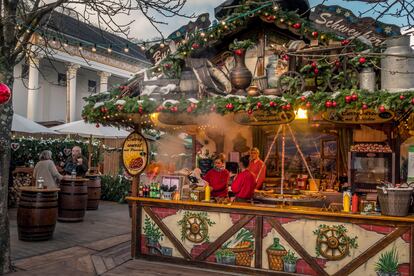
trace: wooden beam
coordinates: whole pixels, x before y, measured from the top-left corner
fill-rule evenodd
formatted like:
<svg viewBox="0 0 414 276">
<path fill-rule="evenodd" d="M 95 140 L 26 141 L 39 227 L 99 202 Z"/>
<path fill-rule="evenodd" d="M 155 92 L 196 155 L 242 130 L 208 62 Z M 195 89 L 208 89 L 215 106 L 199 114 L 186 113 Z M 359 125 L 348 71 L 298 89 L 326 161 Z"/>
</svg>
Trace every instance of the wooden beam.
<svg viewBox="0 0 414 276">
<path fill-rule="evenodd" d="M 288 243 L 304 260 L 317 274 L 317 275 L 324 276 L 328 276 L 329 274 L 325 272 L 323 268 L 320 267 L 320 266 L 306 250 L 301 246 L 287 230 L 283 227 L 279 221 L 269 218 L 267 218 L 267 219 L 269 223 Z M 343 274 L 341 275 L 345 275 L 347 274 Z"/>
<path fill-rule="evenodd" d="M 411 229 L 412 225 L 411 227 L 403 227 L 397 228 L 392 232 L 381 239 L 361 254 L 346 265 L 341 269 L 334 274 L 334 276 L 348 275 L 365 263 L 374 256 L 393 242 L 398 238 Z"/>
<path fill-rule="evenodd" d="M 131 202 L 132 206 L 131 211 L 132 212 L 131 221 L 132 232 L 131 243 L 131 254 L 132 258 L 135 258 L 140 254 L 141 250 L 141 216 L 142 211 L 141 207 L 139 209 L 137 205 L 141 206 L 141 202 L 133 201 Z M 137 192 L 139 184 L 139 175 L 133 177 L 131 187 L 132 196 L 137 196 Z M 137 213 L 139 212 L 140 214 Z"/>
<path fill-rule="evenodd" d="M 240 230 L 243 227 L 255 216 L 252 215 L 246 215 L 243 217 L 236 223 L 232 226 L 225 232 L 212 243 L 201 253 L 196 257 L 195 256 L 195 260 L 200 261 L 202 261 L 209 257 L 212 254 L 224 243 Z"/>
<path fill-rule="evenodd" d="M 182 244 L 158 216 L 158 215 L 153 212 L 149 207 L 146 206 L 142 208 L 145 210 L 145 211 L 157 225 L 165 235 L 182 255 L 185 259 L 189 260 L 193 259 L 190 253 L 186 250 Z"/>
<path fill-rule="evenodd" d="M 262 268 L 262 257 L 263 237 L 263 216 L 258 216 L 256 217 L 255 226 L 255 267 L 258 268 Z"/>
</svg>

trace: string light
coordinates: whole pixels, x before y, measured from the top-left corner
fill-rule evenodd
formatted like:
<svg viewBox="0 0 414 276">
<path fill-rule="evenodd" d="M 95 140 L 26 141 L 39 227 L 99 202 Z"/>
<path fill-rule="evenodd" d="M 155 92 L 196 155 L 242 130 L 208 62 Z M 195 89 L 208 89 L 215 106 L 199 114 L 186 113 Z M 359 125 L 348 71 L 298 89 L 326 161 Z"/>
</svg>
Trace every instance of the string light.
<svg viewBox="0 0 414 276">
<path fill-rule="evenodd" d="M 94 45 L 91 49 L 92 52 L 96 52 L 97 50 L 97 46 L 95 43 Z"/>
<path fill-rule="evenodd" d="M 112 44 L 110 44 L 107 50 L 108 53 L 112 53 Z"/>
<path fill-rule="evenodd" d="M 82 43 L 79 43 L 79 48 L 78 46 L 79 51 L 82 51 L 83 49 Z"/>
<path fill-rule="evenodd" d="M 124 52 L 127 53 L 129 52 L 129 46 L 128 43 L 124 49 Z"/>
<path fill-rule="evenodd" d="M 160 44 L 160 48 L 164 48 L 165 46 L 164 40 L 162 40 Z"/>
<path fill-rule="evenodd" d="M 65 40 L 64 44 L 63 45 L 64 47 L 68 47 L 68 40 Z"/>
</svg>

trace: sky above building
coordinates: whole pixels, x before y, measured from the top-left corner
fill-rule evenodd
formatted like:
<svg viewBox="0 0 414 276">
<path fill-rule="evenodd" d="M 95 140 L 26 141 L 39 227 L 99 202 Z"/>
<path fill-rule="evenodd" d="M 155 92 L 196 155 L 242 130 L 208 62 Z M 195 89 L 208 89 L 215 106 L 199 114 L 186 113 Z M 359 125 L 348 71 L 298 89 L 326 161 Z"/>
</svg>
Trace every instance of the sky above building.
<svg viewBox="0 0 414 276">
<path fill-rule="evenodd" d="M 139 39 L 150 40 L 156 37 L 160 37 L 160 35 L 151 25 L 146 18 L 138 14 L 136 16 L 132 16 L 133 23 L 131 25 L 131 31 L 130 36 Z M 190 15 L 198 15 L 206 12 L 210 13 L 210 19 L 214 20 L 214 8 L 224 2 L 224 0 L 189 0 L 183 10 L 183 13 Z M 329 0 L 324 1 L 318 0 L 309 0 L 310 6 L 313 7 L 323 2 L 326 5 L 340 5 L 353 11 L 359 17 L 359 12 L 363 12 L 369 9 L 370 5 L 361 1 Z M 189 21 L 189 18 L 175 17 L 173 18 L 165 18 L 166 25 L 159 25 L 162 34 L 166 37 L 172 32 Z M 390 17 L 380 20 L 388 23 L 392 23 L 402 26 L 404 23 L 402 19 L 398 20 Z M 377 15 L 371 12 L 369 16 L 375 17 Z"/>
</svg>

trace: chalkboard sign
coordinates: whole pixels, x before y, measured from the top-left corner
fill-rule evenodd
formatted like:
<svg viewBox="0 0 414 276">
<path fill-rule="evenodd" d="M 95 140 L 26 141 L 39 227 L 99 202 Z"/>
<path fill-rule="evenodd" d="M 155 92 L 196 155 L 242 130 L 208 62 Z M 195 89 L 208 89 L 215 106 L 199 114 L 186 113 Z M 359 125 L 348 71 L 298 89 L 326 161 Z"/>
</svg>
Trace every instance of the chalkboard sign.
<svg viewBox="0 0 414 276">
<path fill-rule="evenodd" d="M 209 158 L 205 158 L 203 159 L 199 159 L 198 161 L 198 165 L 200 169 L 203 176 L 211 169 L 213 168 L 213 160 Z"/>
</svg>

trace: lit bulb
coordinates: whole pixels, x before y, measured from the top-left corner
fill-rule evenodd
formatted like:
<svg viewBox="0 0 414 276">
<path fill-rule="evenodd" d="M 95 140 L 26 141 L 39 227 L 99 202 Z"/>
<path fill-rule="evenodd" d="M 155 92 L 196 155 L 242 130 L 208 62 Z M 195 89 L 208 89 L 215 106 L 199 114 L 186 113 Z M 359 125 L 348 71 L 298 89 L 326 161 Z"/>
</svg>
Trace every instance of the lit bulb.
<svg viewBox="0 0 414 276">
<path fill-rule="evenodd" d="M 273 10 L 277 11 L 278 9 L 279 11 L 279 7 L 276 3 L 273 7 Z"/>
<path fill-rule="evenodd" d="M 97 51 L 96 46 L 96 45 L 95 43 L 91 50 L 92 52 L 96 52 Z"/>
<path fill-rule="evenodd" d="M 124 52 L 127 53 L 129 52 L 129 47 L 127 44 L 125 48 L 124 47 Z"/>
<path fill-rule="evenodd" d="M 141 48 L 142 51 L 145 51 L 146 49 L 144 45 L 142 45 Z"/>
<path fill-rule="evenodd" d="M 164 48 L 165 46 L 164 42 L 161 42 L 160 44 L 160 48 Z"/>
<path fill-rule="evenodd" d="M 112 47 L 110 45 L 107 50 L 108 53 L 112 53 Z"/>
<path fill-rule="evenodd" d="M 66 40 L 65 43 L 63 45 L 64 47 L 68 47 L 68 42 Z"/>
<path fill-rule="evenodd" d="M 82 43 L 80 43 L 78 48 L 80 52 L 81 51 L 83 50 Z"/>
<path fill-rule="evenodd" d="M 201 32 L 200 35 L 201 37 L 205 37 L 207 35 L 203 32 Z"/>
<path fill-rule="evenodd" d="M 221 23 L 224 27 L 226 24 L 226 22 L 225 21 L 221 21 Z"/>
</svg>

